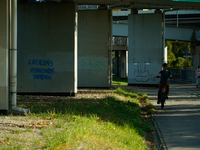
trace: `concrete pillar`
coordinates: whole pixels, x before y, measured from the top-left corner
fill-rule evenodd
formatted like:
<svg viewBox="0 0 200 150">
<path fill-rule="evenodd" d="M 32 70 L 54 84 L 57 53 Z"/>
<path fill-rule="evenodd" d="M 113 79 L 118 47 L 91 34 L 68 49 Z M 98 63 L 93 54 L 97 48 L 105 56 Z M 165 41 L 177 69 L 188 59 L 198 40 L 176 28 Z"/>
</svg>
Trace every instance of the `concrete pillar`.
<svg viewBox="0 0 200 150">
<path fill-rule="evenodd" d="M 165 41 L 164 44 L 165 44 L 164 47 L 164 63 L 167 63 L 168 57 L 168 52 L 167 41 Z"/>
<path fill-rule="evenodd" d="M 193 52 L 193 67 L 195 71 L 200 64 L 200 46 L 195 46 Z"/>
<path fill-rule="evenodd" d="M 79 24 L 78 31 L 79 31 L 78 38 L 78 48 L 79 46 L 78 55 L 78 87 L 110 87 L 111 79 L 111 54 L 112 30 L 112 24 L 109 10 L 81 10 L 83 11 L 78 11 L 79 15 L 78 20 Z"/>
<path fill-rule="evenodd" d="M 126 51 L 121 51 L 120 58 L 120 78 L 126 78 Z"/>
<path fill-rule="evenodd" d="M 158 73 L 162 68 L 162 64 L 164 61 L 164 45 L 163 47 L 164 41 L 164 37 L 162 33 L 163 29 L 162 23 L 163 19 L 163 15 L 161 13 L 158 13 L 154 14 L 130 14 L 128 18 L 129 20 L 129 25 L 128 23 L 129 28 L 128 37 L 129 35 L 128 60 L 129 64 L 128 73 L 128 83 L 129 85 L 136 84 L 158 84 L 159 80 L 155 78 Z"/>
<path fill-rule="evenodd" d="M 9 61 L 8 52 L 8 33 L 9 27 L 8 18 L 9 20 L 8 11 L 8 0 L 1 0 L 0 3 L 0 40 L 0 110 L 8 110 L 9 108 L 9 83 L 8 85 L 9 77 L 8 79 L 9 74 L 8 59 Z"/>
<path fill-rule="evenodd" d="M 193 54 L 193 69 L 196 70 L 199 64 L 199 54 Z"/>
<path fill-rule="evenodd" d="M 119 51 L 115 51 L 115 56 L 114 67 L 114 71 L 115 77 L 119 77 L 119 64 L 120 66 L 119 61 Z"/>
<path fill-rule="evenodd" d="M 128 51 L 126 51 L 126 77 L 128 77 Z"/>
<path fill-rule="evenodd" d="M 77 5 L 74 3 L 19 3 L 18 6 L 18 94 L 26 94 L 69 95 L 74 96 L 77 92 Z"/>
</svg>

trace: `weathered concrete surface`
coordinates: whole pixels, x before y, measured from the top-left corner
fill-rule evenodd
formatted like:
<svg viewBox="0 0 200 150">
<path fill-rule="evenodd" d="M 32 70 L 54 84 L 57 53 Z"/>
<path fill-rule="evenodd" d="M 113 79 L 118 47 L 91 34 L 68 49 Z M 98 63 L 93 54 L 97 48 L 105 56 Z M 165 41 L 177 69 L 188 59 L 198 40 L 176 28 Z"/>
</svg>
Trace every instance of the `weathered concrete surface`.
<svg viewBox="0 0 200 150">
<path fill-rule="evenodd" d="M 77 11 L 77 5 L 73 3 L 21 3 L 18 6 L 18 93 L 36 93 L 38 94 L 43 93 L 47 94 L 54 93 L 60 94 L 73 95 L 77 93 Z"/>
<path fill-rule="evenodd" d="M 164 46 L 162 34 L 163 28 L 162 23 L 163 19 L 163 15 L 161 13 L 157 13 L 155 14 L 130 14 L 128 17 L 129 22 L 128 23 L 129 28 L 128 29 L 128 44 L 129 42 L 128 49 L 128 65 L 129 63 L 128 70 L 128 83 L 129 85 L 134 84 L 157 84 L 158 80 L 154 77 L 157 76 L 153 73 L 157 73 L 156 74 L 161 70 L 162 64 L 164 60 Z"/>
<path fill-rule="evenodd" d="M 151 100 L 157 112 L 154 116 L 159 129 L 157 129 L 157 131 L 161 131 L 161 137 L 159 138 L 163 138 L 164 142 L 164 146 L 166 149 L 173 150 L 183 149 L 184 150 L 195 150 L 200 149 L 200 141 L 199 143 L 200 135 L 200 98 L 199 100 L 200 94 L 200 89 L 197 89 L 193 83 L 185 83 L 175 82 L 173 80 L 170 86 L 170 94 L 169 98 L 166 102 L 165 108 L 163 109 L 160 108 L 160 105 L 157 104 L 157 90 L 159 89 L 141 90 L 137 90 L 136 92 L 142 93 L 146 93 Z"/>
<path fill-rule="evenodd" d="M 9 90 L 8 81 L 9 76 L 8 69 L 8 33 L 8 1 L 6 0 L 1 0 L 0 3 L 0 110 L 8 110 L 8 104 L 9 106 L 8 99 L 8 88 Z"/>
<path fill-rule="evenodd" d="M 110 11 L 108 10 L 81 10 L 83 11 L 78 11 L 78 87 L 110 87 L 110 80 L 111 82 L 110 75 L 111 57 L 109 51 L 110 43 L 111 30 L 111 24 Z"/>
</svg>

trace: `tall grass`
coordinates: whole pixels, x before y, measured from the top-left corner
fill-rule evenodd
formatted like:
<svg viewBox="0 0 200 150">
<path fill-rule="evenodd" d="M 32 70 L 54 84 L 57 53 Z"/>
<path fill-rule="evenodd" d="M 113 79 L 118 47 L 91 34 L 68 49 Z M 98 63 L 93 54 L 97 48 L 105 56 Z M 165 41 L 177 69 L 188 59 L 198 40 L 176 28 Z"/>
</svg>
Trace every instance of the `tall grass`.
<svg viewBox="0 0 200 150">
<path fill-rule="evenodd" d="M 18 141 L 13 142 L 13 144 L 9 145 L 4 144 L 0 145 L 0 148 L 8 149 L 13 146 L 26 149 L 82 149 L 88 150 L 93 149 L 99 150 L 106 149 L 112 149 L 116 150 L 120 149 L 127 150 L 143 150 L 148 149 L 145 143 L 144 135 L 143 130 L 148 127 L 142 123 L 140 113 L 141 115 L 141 110 L 139 106 L 138 94 L 132 92 L 128 92 L 119 88 L 116 91 L 116 93 L 103 99 L 99 99 L 95 100 L 93 98 L 83 99 L 78 101 L 74 100 L 67 101 L 63 100 L 52 101 L 44 100 L 36 100 L 28 102 L 20 101 L 19 106 L 29 108 L 31 108 L 31 113 L 26 116 L 30 119 L 38 119 L 51 120 L 53 123 L 44 128 L 40 129 L 40 136 L 43 137 L 38 140 L 32 140 L 29 144 L 29 146 L 26 146 L 23 141 L 18 142 Z M 119 94 L 123 99 L 118 98 Z M 22 134 L 19 131 L 18 135 Z"/>
</svg>

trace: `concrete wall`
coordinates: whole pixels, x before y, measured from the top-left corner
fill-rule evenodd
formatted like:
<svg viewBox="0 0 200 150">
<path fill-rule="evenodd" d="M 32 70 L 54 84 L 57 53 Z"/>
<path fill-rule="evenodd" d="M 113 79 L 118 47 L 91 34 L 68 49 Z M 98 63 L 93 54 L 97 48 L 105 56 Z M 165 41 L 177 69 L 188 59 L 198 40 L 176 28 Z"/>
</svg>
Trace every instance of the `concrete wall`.
<svg viewBox="0 0 200 150">
<path fill-rule="evenodd" d="M 113 24 L 113 36 L 128 36 L 128 24 Z"/>
<path fill-rule="evenodd" d="M 50 94 L 67 95 L 69 94 L 74 95 L 77 91 L 77 23 L 77 16 L 76 9 L 77 7 L 75 3 L 23 3 L 18 5 L 18 94 L 23 93 L 46 94 Z"/>
<path fill-rule="evenodd" d="M 8 1 L 6 0 L 1 0 L 0 3 L 0 39 L 0 110 L 8 110 L 9 108 L 9 95 L 8 74 L 8 59 L 9 61 L 8 54 Z"/>
<path fill-rule="evenodd" d="M 107 10 L 84 10 L 82 11 L 78 11 L 79 16 L 78 17 L 78 24 L 79 22 L 78 31 L 79 32 L 78 37 L 78 87 L 109 87 L 110 85 L 110 65 L 109 44 L 110 40 L 109 39 L 112 32 L 110 32 L 110 20 L 109 11 Z"/>
<path fill-rule="evenodd" d="M 191 39 L 193 35 L 193 29 L 191 28 L 182 28 L 172 27 L 168 27 L 166 28 L 165 29 L 165 39 L 170 40 L 174 40 L 187 41 L 191 41 Z"/>
<path fill-rule="evenodd" d="M 158 84 L 159 80 L 155 78 L 155 77 L 161 69 L 163 61 L 164 61 L 164 52 L 162 34 L 162 14 L 158 13 L 160 14 L 142 14 L 144 15 L 138 14 L 133 14 L 129 15 L 129 42 L 128 53 L 129 51 L 128 58 L 129 65 L 128 72 L 128 84 Z"/>
</svg>

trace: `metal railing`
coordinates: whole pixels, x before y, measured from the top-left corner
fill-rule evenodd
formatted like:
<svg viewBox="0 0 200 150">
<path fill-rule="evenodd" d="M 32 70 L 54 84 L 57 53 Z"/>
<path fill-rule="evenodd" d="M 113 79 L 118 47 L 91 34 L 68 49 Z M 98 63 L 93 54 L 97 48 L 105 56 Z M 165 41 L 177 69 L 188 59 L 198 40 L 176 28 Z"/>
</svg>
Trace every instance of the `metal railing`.
<svg viewBox="0 0 200 150">
<path fill-rule="evenodd" d="M 195 75 L 195 71 L 191 70 L 182 70 L 181 74 L 181 78 L 183 81 L 194 82 L 192 83 L 196 82 Z"/>
<path fill-rule="evenodd" d="M 78 5 L 78 10 L 91 10 L 89 9 L 93 10 L 97 10 L 99 6 L 100 5 Z"/>
<path fill-rule="evenodd" d="M 112 42 L 113 40 L 113 46 L 128 46 L 128 37 L 124 36 L 113 36 Z"/>
</svg>

